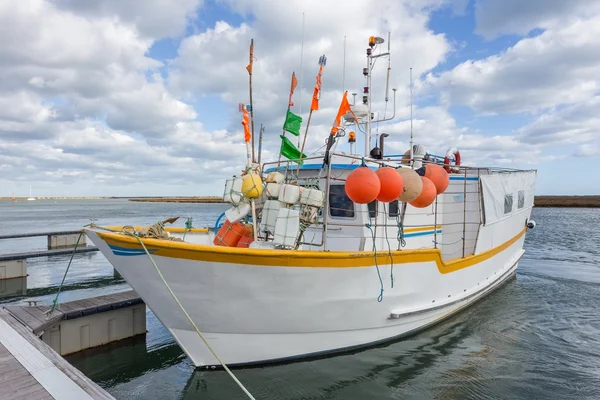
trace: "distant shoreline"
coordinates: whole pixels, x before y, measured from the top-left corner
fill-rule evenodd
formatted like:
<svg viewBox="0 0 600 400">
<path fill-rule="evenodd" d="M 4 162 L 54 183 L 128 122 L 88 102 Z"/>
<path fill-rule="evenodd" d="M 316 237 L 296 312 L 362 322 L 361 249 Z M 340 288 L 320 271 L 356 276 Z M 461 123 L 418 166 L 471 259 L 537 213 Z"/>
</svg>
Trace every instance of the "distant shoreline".
<svg viewBox="0 0 600 400">
<path fill-rule="evenodd" d="M 215 204 L 224 203 L 220 196 L 185 196 L 163 197 L 158 196 L 154 197 L 149 196 L 145 197 L 120 197 L 112 196 L 110 197 L 37 197 L 36 200 L 41 201 L 54 200 L 52 201 L 67 200 L 97 200 L 126 199 L 132 202 L 146 202 L 177 203 L 196 203 Z M 552 195 L 540 195 L 534 197 L 534 206 L 542 208 L 546 207 L 565 208 L 600 208 L 600 195 L 578 196 Z M 14 197 L 17 202 L 28 202 L 27 197 Z M 12 197 L 0 197 L 0 201 L 11 201 Z"/>
<path fill-rule="evenodd" d="M 542 195 L 534 197 L 534 206 L 536 207 L 579 208 L 600 208 L 600 195 L 580 196 L 555 196 Z"/>
</svg>

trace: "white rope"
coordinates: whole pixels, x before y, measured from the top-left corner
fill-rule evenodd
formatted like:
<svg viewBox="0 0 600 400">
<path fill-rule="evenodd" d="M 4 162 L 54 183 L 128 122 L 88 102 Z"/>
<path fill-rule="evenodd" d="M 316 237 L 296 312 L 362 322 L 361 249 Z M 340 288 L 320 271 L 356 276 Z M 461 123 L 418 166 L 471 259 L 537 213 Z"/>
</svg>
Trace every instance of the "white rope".
<svg viewBox="0 0 600 400">
<path fill-rule="evenodd" d="M 204 343 L 213 355 L 236 383 L 242 389 L 249 399 L 256 400 L 253 396 L 237 378 L 220 358 L 207 341 L 181 303 L 166 281 L 154 260 L 140 237 L 132 233 L 124 231 L 122 232 L 126 234 L 137 238 L 148 256 L 162 281 L 180 308 L 194 328 Z"/>
</svg>

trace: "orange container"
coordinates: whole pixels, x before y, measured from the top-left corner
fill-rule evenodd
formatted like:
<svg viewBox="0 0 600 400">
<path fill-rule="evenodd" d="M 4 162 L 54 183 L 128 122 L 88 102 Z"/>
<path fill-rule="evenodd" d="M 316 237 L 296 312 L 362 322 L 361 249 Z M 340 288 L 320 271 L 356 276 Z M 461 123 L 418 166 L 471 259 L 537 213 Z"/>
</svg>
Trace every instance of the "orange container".
<svg viewBox="0 0 600 400">
<path fill-rule="evenodd" d="M 241 239 L 246 233 L 247 229 L 244 224 L 238 221 L 234 223 L 232 223 L 227 219 L 221 228 L 220 228 L 213 241 L 214 244 L 218 246 L 232 247 L 236 247 Z"/>
<path fill-rule="evenodd" d="M 251 224 L 249 224 L 244 227 L 246 227 L 246 231 L 244 234 L 240 239 L 237 245 L 237 247 L 242 248 L 248 248 L 250 244 L 254 241 L 253 228 Z"/>
</svg>

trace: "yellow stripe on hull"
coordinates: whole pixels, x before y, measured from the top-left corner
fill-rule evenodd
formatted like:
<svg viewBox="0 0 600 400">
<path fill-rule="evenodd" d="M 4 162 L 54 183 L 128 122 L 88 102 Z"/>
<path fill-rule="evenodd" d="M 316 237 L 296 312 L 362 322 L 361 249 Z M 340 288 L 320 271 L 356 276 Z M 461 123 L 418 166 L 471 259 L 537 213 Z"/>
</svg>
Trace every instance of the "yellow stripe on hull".
<svg viewBox="0 0 600 400">
<path fill-rule="evenodd" d="M 143 242 L 151 250 L 153 255 L 170 258 L 209 262 L 239 264 L 257 266 L 297 267 L 320 268 L 340 268 L 375 267 L 375 254 L 370 251 L 347 252 L 337 251 L 281 250 L 242 248 L 233 248 L 144 238 Z M 440 249 L 416 249 L 386 252 L 377 252 L 377 265 L 435 262 L 440 273 L 444 274 L 454 272 L 477 264 L 491 258 L 509 247 L 520 239 L 526 233 L 526 227 L 515 236 L 501 245 L 482 253 L 444 262 Z M 130 249 L 141 249 L 138 239 L 118 233 L 98 232 L 98 236 L 110 245 Z"/>
</svg>

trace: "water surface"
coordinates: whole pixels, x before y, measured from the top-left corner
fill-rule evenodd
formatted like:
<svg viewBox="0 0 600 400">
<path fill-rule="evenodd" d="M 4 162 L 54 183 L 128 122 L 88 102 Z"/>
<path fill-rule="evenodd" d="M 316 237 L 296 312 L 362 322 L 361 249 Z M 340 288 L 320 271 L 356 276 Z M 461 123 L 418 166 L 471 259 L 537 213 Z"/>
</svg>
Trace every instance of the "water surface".
<svg viewBox="0 0 600 400">
<path fill-rule="evenodd" d="M 355 400 L 360 399 L 600 399 L 600 245 L 600 209 L 567 209 L 539 208 L 532 213 L 538 227 L 527 232 L 524 256 L 514 279 L 488 297 L 454 317 L 426 331 L 404 340 L 349 354 L 276 366 L 236 369 L 235 373 L 257 399 Z M 149 334 L 67 357 L 74 365 L 118 399 L 246 399 L 224 371 L 196 370 L 166 330 L 148 309 L 146 318 Z M 175 224 L 182 227 L 186 217 L 192 217 L 195 226 L 211 226 L 226 206 L 217 204 L 132 203 L 122 199 L 96 201 L 41 201 L 21 203 L 0 202 L 0 234 L 53 230 L 78 229 L 94 217 L 101 225 L 148 224 L 177 215 L 183 217 Z M 77 254 L 67 277 L 63 301 L 130 289 L 100 253 Z M 10 293 L 16 285 L 0 285 L 0 302 L 17 302 L 25 298 L 52 299 L 68 262 L 68 256 L 28 260 L 27 295 Z M 0 254 L 46 248 L 46 237 L 0 241 Z"/>
</svg>

